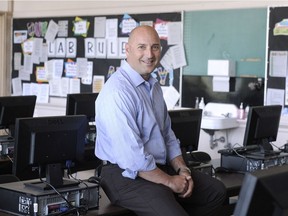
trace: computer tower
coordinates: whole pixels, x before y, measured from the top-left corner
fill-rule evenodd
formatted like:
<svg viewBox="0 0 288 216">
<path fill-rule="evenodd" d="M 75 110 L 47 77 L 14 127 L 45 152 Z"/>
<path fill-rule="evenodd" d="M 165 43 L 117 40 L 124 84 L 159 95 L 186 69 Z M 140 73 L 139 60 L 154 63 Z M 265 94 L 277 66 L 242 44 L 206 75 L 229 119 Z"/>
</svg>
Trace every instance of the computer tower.
<svg viewBox="0 0 288 216">
<path fill-rule="evenodd" d="M 277 166 L 288 164 L 288 153 L 280 153 L 279 155 L 263 156 L 257 156 L 249 154 L 238 155 L 234 154 L 221 154 L 221 167 L 228 169 L 226 170 L 241 172 L 252 172 L 257 170 L 266 169 Z"/>
<path fill-rule="evenodd" d="M 86 182 L 81 183 L 77 186 L 69 187 L 58 189 L 59 195 L 53 190 L 46 190 L 36 189 L 32 187 L 26 186 L 25 183 L 30 181 L 19 181 L 21 182 L 16 182 L 4 184 L 0 184 L 0 211 L 2 211 L 14 215 L 37 216 L 52 215 L 56 215 L 66 211 L 70 208 L 65 200 L 65 199 L 70 202 L 73 206 L 77 207 L 81 207 L 85 208 L 90 209 L 98 208 L 99 204 L 99 187 L 97 184 Z"/>
</svg>

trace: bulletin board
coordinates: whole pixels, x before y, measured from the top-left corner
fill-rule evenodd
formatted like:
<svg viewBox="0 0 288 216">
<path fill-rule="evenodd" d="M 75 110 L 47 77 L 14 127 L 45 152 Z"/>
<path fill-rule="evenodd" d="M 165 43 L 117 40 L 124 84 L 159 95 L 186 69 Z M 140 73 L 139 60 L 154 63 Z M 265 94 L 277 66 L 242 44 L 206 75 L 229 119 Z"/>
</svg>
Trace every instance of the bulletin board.
<svg viewBox="0 0 288 216">
<path fill-rule="evenodd" d="M 265 76 L 266 58 L 267 18 L 267 8 L 249 8 L 247 9 L 231 9 L 192 11 L 186 11 L 183 18 L 184 28 L 183 39 L 185 46 L 185 51 L 187 62 L 187 66 L 183 67 L 182 86 L 182 106 L 191 107 L 195 106 L 196 97 L 203 97 L 206 104 L 210 102 L 225 103 L 231 103 L 239 106 L 242 102 L 244 106 L 256 106 L 263 105 L 264 95 L 264 84 L 261 88 L 252 90 L 248 87 L 257 81 L 257 77 L 261 77 L 263 81 Z M 230 87 L 229 92 L 218 92 L 213 90 L 213 77 L 207 75 L 208 59 L 231 60 L 236 62 L 236 77 L 230 78 Z"/>
<path fill-rule="evenodd" d="M 66 97 L 67 93 L 99 92 L 104 82 L 117 70 L 125 56 L 125 52 L 124 48 L 130 32 L 135 26 L 145 24 L 154 26 L 160 36 L 162 49 L 162 58 L 174 44 L 168 43 L 167 32 L 167 23 L 181 23 L 182 16 L 181 12 L 174 12 L 172 13 L 138 14 L 133 14 L 90 16 L 56 17 L 32 18 L 21 18 L 13 19 L 12 70 L 12 91 L 14 95 L 37 94 L 37 102 L 49 101 L 49 97 Z M 180 67 L 168 71 L 160 64 L 152 74 L 155 78 L 159 79 L 161 86 L 168 86 L 172 85 L 179 91 L 180 79 Z M 48 97 L 40 93 L 43 91 L 49 91 Z M 90 46 L 92 43 L 93 49 Z"/>
<path fill-rule="evenodd" d="M 288 81 L 287 77 L 288 61 L 288 21 L 287 23 L 288 15 L 288 7 L 270 7 L 269 10 L 269 27 L 268 36 L 269 34 L 267 50 L 268 55 L 267 70 L 266 104 L 280 104 L 286 107 L 288 106 L 287 87 Z"/>
<path fill-rule="evenodd" d="M 219 10 L 193 11 L 185 12 L 183 20 L 184 26 L 184 36 L 183 36 L 187 61 L 187 66 L 183 68 L 183 75 L 188 75 L 203 76 L 207 75 L 207 65 L 209 59 L 223 59 L 234 60 L 236 63 L 236 77 L 265 77 L 265 67 L 267 24 L 267 8 L 252 8 L 250 9 L 229 9 Z"/>
</svg>

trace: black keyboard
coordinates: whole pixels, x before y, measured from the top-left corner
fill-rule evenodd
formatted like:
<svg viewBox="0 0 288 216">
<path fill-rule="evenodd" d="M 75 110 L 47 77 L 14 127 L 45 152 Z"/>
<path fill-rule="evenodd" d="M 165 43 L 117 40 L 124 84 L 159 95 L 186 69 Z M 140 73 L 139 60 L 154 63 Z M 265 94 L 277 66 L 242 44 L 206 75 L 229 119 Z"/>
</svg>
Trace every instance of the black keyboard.
<svg viewBox="0 0 288 216">
<path fill-rule="evenodd" d="M 222 149 L 218 151 L 218 153 L 223 154 L 237 154 L 235 153 L 242 154 L 244 153 L 257 151 L 259 150 L 259 147 L 256 145 L 252 145 L 250 146 L 244 146 L 232 148 L 226 149 Z"/>
<path fill-rule="evenodd" d="M 265 152 L 259 151 L 253 151 L 248 153 L 249 155 L 258 156 L 265 156 L 263 157 L 270 156 L 276 156 L 280 154 L 282 152 L 279 150 L 272 150 L 270 151 L 263 151 Z"/>
</svg>

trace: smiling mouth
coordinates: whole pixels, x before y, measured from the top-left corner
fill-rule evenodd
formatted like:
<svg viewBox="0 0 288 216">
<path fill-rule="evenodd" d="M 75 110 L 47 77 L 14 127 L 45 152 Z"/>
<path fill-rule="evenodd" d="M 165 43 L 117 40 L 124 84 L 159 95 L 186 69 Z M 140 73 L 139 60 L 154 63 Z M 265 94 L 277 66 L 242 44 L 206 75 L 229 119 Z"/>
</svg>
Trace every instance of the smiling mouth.
<svg viewBox="0 0 288 216">
<path fill-rule="evenodd" d="M 142 62 L 146 64 L 147 65 L 151 65 L 156 61 L 154 60 L 143 60 Z"/>
</svg>

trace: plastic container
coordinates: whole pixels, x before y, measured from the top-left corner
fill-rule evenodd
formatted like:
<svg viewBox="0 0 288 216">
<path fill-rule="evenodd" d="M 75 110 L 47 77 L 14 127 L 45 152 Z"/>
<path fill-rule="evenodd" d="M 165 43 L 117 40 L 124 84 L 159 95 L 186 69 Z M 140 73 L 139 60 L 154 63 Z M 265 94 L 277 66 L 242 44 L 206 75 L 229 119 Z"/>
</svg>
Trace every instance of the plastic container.
<svg viewBox="0 0 288 216">
<path fill-rule="evenodd" d="M 204 97 L 201 97 L 201 99 L 199 105 L 199 109 L 203 109 L 202 110 L 205 108 Z"/>
<path fill-rule="evenodd" d="M 195 109 L 199 109 L 199 99 L 200 98 L 196 97 L 195 105 Z"/>
<path fill-rule="evenodd" d="M 245 111 L 243 107 L 243 103 L 241 102 L 238 112 L 238 119 L 245 119 Z"/>
</svg>

